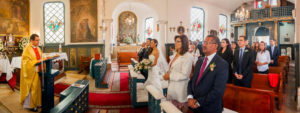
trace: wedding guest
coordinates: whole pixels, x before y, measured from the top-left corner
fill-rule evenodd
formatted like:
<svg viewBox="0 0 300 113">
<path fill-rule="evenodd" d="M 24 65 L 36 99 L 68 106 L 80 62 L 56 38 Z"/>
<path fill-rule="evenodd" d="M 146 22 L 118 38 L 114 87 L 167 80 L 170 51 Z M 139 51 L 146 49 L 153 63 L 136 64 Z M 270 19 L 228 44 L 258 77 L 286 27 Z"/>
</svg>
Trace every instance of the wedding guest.
<svg viewBox="0 0 300 113">
<path fill-rule="evenodd" d="M 209 37 L 208 35 L 203 43 L 203 52 L 205 53 L 205 57 L 201 57 L 197 62 L 195 66 L 195 70 L 193 73 L 193 75 L 188 84 L 188 105 L 194 113 L 222 113 L 223 109 L 223 98 L 222 98 L 224 94 L 226 86 L 226 82 L 228 78 L 228 70 L 229 66 L 227 62 L 222 58 L 216 54 L 219 42 L 219 38 L 213 35 L 209 35 Z"/>
<path fill-rule="evenodd" d="M 200 56 L 199 48 L 198 50 L 196 47 L 196 42 L 191 43 L 193 44 L 192 47 L 192 52 L 191 53 L 193 57 L 193 64 L 194 66 Z"/>
<path fill-rule="evenodd" d="M 139 61 L 141 61 L 144 59 L 149 59 L 149 55 L 150 55 L 152 51 L 152 47 L 151 49 L 150 44 L 152 39 L 151 38 L 147 38 L 146 43 L 144 49 L 145 47 L 145 49 L 142 56 L 141 60 L 139 58 Z M 141 70 L 141 73 L 145 78 L 146 81 L 148 78 L 148 72 L 142 71 Z"/>
<path fill-rule="evenodd" d="M 169 47 L 170 51 L 169 55 L 171 56 L 174 55 L 175 51 L 176 52 L 173 46 L 171 46 Z"/>
<path fill-rule="evenodd" d="M 270 42 L 271 46 L 269 47 L 268 48 L 269 53 L 270 51 L 271 60 L 269 65 L 272 66 L 277 66 L 278 64 L 278 58 L 280 55 L 279 49 L 278 46 L 275 45 L 275 43 L 274 39 L 271 39 Z"/>
<path fill-rule="evenodd" d="M 144 56 L 144 52 L 145 52 L 147 47 L 145 41 L 144 43 L 143 41 L 142 46 L 138 53 L 139 62 L 142 61 L 142 60 Z"/>
<path fill-rule="evenodd" d="M 233 55 L 230 43 L 228 39 L 226 38 L 224 39 L 222 39 L 221 44 L 221 48 L 217 51 L 219 52 L 217 52 L 220 57 L 221 57 L 226 61 L 227 61 L 228 64 L 230 64 L 229 67 L 228 75 L 228 79 L 227 83 L 232 83 L 233 73 L 231 65 L 233 59 Z"/>
<path fill-rule="evenodd" d="M 251 87 L 251 83 L 253 76 L 253 67 L 255 60 L 255 58 L 254 53 L 252 49 L 246 47 L 247 41 L 247 37 L 245 36 L 240 36 L 238 40 L 238 44 L 240 48 L 240 49 L 235 51 L 233 62 L 233 68 L 234 76 L 233 81 L 235 85 L 245 87 Z"/>
<path fill-rule="evenodd" d="M 268 64 L 269 64 L 271 60 L 270 59 L 270 54 L 268 50 L 266 50 L 265 44 L 262 40 L 259 45 L 259 50 L 261 51 L 257 52 L 256 62 L 255 62 L 257 66 L 258 72 L 259 73 L 264 74 L 268 74 L 268 70 L 269 68 Z"/>
<path fill-rule="evenodd" d="M 231 44 L 231 48 L 234 56 L 235 51 L 240 48 L 238 47 L 236 42 L 232 41 Z"/>
<path fill-rule="evenodd" d="M 189 52 L 191 53 L 193 50 L 193 46 L 192 48 L 193 44 L 191 40 L 189 40 Z"/>
<path fill-rule="evenodd" d="M 199 51 L 200 55 L 200 57 L 201 57 L 205 56 L 202 49 L 202 45 L 200 41 L 197 39 L 196 41 L 198 42 L 196 46 Z"/>
<path fill-rule="evenodd" d="M 171 59 L 169 65 L 169 69 L 167 73 L 163 76 L 164 80 L 169 80 L 167 99 L 172 101 L 173 104 L 182 111 L 182 112 L 187 113 L 188 109 L 187 100 L 187 88 L 188 84 L 189 76 L 191 72 L 192 64 L 192 60 L 193 56 L 188 52 L 188 45 L 189 47 L 188 39 L 185 35 L 181 35 L 179 36 L 175 36 L 175 45 L 176 53 Z"/>
</svg>

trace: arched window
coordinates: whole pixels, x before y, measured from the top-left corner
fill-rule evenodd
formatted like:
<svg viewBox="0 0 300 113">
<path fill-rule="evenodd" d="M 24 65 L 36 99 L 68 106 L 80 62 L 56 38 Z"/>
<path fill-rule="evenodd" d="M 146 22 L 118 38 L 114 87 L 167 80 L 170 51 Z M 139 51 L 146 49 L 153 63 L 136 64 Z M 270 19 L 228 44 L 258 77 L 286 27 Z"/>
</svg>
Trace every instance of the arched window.
<svg viewBox="0 0 300 113">
<path fill-rule="evenodd" d="M 190 38 L 192 41 L 196 41 L 194 40 L 199 39 L 201 41 L 203 41 L 204 37 L 204 29 L 205 17 L 205 13 L 203 9 L 201 8 L 196 7 L 192 7 L 191 9 L 190 22 L 191 28 L 190 32 L 191 36 Z"/>
<path fill-rule="evenodd" d="M 144 39 L 142 40 L 140 40 L 140 42 L 144 42 L 147 38 L 153 38 L 153 31 L 154 21 L 153 17 L 149 17 L 145 19 L 145 23 L 144 27 L 145 25 L 144 30 Z"/>
<path fill-rule="evenodd" d="M 220 14 L 219 17 L 219 32 L 218 30 L 219 34 L 219 39 L 221 40 L 225 38 L 227 38 L 227 16 L 223 14 Z"/>
<path fill-rule="evenodd" d="M 65 35 L 65 8 L 64 3 L 60 2 L 46 2 L 48 3 L 44 3 L 44 8 L 43 6 L 44 14 L 44 28 L 45 44 L 53 44 L 64 43 Z"/>
</svg>

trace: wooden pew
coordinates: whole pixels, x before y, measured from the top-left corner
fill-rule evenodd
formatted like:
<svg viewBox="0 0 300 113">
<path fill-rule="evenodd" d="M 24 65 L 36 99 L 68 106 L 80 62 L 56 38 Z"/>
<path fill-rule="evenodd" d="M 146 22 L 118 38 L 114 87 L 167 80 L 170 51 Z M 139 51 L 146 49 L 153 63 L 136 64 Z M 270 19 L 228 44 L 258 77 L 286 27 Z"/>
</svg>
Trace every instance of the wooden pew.
<svg viewBox="0 0 300 113">
<path fill-rule="evenodd" d="M 160 102 L 161 104 L 162 99 L 166 99 L 165 98 L 163 94 L 163 92 L 162 92 L 153 86 L 152 85 L 148 85 L 147 87 L 146 85 L 146 89 L 148 92 L 148 110 L 149 112 L 147 113 L 160 113 L 161 111 Z"/>
<path fill-rule="evenodd" d="M 271 91 L 256 89 L 242 87 L 231 85 L 233 84 L 228 84 L 227 83 L 226 88 L 223 98 L 223 101 L 224 107 L 231 110 L 236 111 L 240 113 L 270 113 L 274 112 L 274 93 Z"/>
<path fill-rule="evenodd" d="M 160 103 L 160 105 L 162 109 L 163 112 L 166 113 L 182 113 L 178 108 L 169 101 L 164 101 Z"/>
<path fill-rule="evenodd" d="M 89 105 L 89 80 L 80 80 L 76 81 L 77 84 L 81 84 L 85 86 L 82 88 L 77 87 L 73 86 L 71 86 L 62 92 L 60 94 L 60 103 L 53 108 L 51 109 L 50 113 L 76 113 L 76 112 L 80 113 L 84 113 L 88 109 Z"/>
<path fill-rule="evenodd" d="M 148 97 L 147 92 L 144 91 L 144 87 L 145 77 L 142 75 L 134 71 L 134 69 L 132 65 L 128 65 L 129 73 L 129 88 L 131 99 L 132 106 L 135 107 L 146 106 L 148 103 Z M 139 98 L 139 97 L 143 97 L 144 98 Z"/>
<path fill-rule="evenodd" d="M 287 83 L 288 79 L 287 81 L 287 75 L 285 70 L 284 67 L 275 66 L 271 66 L 270 68 L 269 66 L 269 73 L 274 73 L 281 74 L 281 78 L 283 82 L 283 83 Z M 285 88 L 285 84 L 283 84 L 283 88 Z"/>
<path fill-rule="evenodd" d="M 138 58 L 138 53 L 136 52 L 118 52 L 117 54 L 118 56 L 117 57 L 119 66 L 126 66 L 130 64 L 131 64 L 131 58 L 133 58 L 137 60 Z"/>
<path fill-rule="evenodd" d="M 254 89 L 258 89 L 265 90 L 273 92 L 273 94 L 276 100 L 275 103 L 276 101 L 276 106 L 280 111 L 280 106 L 282 105 L 283 101 L 283 83 L 281 78 L 281 74 L 280 72 L 279 79 L 278 83 L 276 87 L 271 87 L 270 84 L 268 77 L 268 75 L 266 74 L 262 74 L 254 73 L 253 75 L 253 79 L 251 84 L 251 88 Z"/>
</svg>

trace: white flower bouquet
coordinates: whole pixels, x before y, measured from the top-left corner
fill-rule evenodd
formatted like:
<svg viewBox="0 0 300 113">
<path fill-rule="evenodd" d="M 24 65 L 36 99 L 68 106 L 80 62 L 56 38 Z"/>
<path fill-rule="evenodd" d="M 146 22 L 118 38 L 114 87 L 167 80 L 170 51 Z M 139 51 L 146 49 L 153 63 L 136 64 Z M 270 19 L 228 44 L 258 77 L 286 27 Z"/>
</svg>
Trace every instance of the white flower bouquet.
<svg viewBox="0 0 300 113">
<path fill-rule="evenodd" d="M 23 50 L 29 42 L 29 38 L 28 37 L 24 37 L 19 41 L 18 45 L 20 50 Z"/>
<path fill-rule="evenodd" d="M 147 71 L 150 67 L 151 69 L 151 66 L 152 62 L 148 59 L 143 59 L 143 60 L 135 65 L 134 70 L 134 71 L 139 72 L 140 71 L 144 71 L 142 70 Z"/>
<path fill-rule="evenodd" d="M 133 41 L 131 37 L 125 37 L 123 40 L 124 43 L 129 44 L 133 43 Z"/>
</svg>

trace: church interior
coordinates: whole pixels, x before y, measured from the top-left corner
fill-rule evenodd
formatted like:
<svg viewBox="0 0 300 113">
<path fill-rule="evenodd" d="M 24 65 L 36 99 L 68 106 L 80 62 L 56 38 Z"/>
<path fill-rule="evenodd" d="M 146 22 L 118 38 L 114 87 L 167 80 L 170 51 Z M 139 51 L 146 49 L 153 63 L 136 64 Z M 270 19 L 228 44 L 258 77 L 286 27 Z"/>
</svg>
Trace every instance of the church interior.
<svg viewBox="0 0 300 113">
<path fill-rule="evenodd" d="M 245 47 L 252 51 L 256 51 L 252 65 L 247 67 L 253 72 L 250 87 L 243 87 L 229 81 L 223 85 L 225 89 L 220 97 L 222 101 L 223 113 L 300 113 L 300 0 L 295 0 L 0 0 L 0 54 L 0 113 L 30 113 L 34 112 L 57 113 L 178 113 L 192 113 L 191 107 L 186 111 L 168 98 L 169 86 L 173 81 L 164 78 L 165 73 L 159 73 L 160 68 L 138 67 L 144 65 L 139 53 L 149 47 L 152 52 L 159 51 L 159 57 L 165 60 L 168 66 L 175 65 L 173 57 L 182 53 L 178 49 L 176 36 L 186 36 L 188 40 L 188 51 L 197 59 L 185 59 L 195 63 L 188 68 L 187 81 L 192 80 L 197 68 L 196 64 L 208 54 L 201 55 L 207 45 L 215 44 L 207 42 L 206 38 L 216 36 L 219 40 L 218 47 L 222 54 L 223 42 L 228 41 L 226 48 L 235 53 L 230 55 L 235 57 L 237 47 L 241 41 L 241 36 L 247 38 Z M 150 79 L 153 72 L 157 72 L 161 86 L 160 91 L 153 85 L 146 86 L 146 81 Z M 259 54 L 270 47 L 269 61 L 265 64 L 256 63 L 260 61 Z M 274 63 L 273 56 L 274 51 L 273 47 L 278 47 L 277 65 L 269 66 L 270 62 Z M 212 73 L 214 68 L 218 69 L 218 61 L 216 65 L 211 64 L 207 67 Z M 40 104 L 29 109 L 24 106 L 28 101 L 30 107 L 39 100 Z M 267 72 L 262 74 L 260 65 L 267 65 Z M 229 68 L 229 74 L 224 75 L 239 78 Z M 227 65 L 234 70 L 234 59 Z M 36 79 L 29 80 L 27 76 L 36 75 Z M 27 68 L 29 62 L 34 62 L 32 68 Z M 33 53 L 34 59 L 25 56 Z M 155 61 L 151 61 L 151 65 L 156 64 L 157 56 Z M 184 43 L 181 37 L 181 50 Z M 188 96 L 185 105 L 190 102 Z M 266 49 L 261 50 L 261 43 Z M 187 95 L 186 90 L 181 93 Z M 26 51 L 31 47 L 35 49 Z M 154 49 L 155 43 L 158 50 Z M 203 51 L 197 47 L 203 47 Z M 204 108 L 202 103 L 198 105 Z M 245 55 L 247 50 L 243 50 Z M 40 90 L 35 91 L 35 87 Z"/>
</svg>

